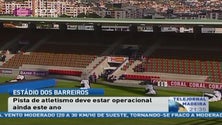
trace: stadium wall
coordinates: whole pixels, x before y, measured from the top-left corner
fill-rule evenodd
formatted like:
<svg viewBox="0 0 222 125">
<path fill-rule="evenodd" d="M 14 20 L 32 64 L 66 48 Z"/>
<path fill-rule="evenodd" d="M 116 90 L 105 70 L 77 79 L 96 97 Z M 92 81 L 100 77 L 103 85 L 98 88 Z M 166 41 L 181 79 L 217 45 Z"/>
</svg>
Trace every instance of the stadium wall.
<svg viewBox="0 0 222 125">
<path fill-rule="evenodd" d="M 56 80 L 54 79 L 45 79 L 43 80 L 37 80 L 25 81 L 13 83 L 7 82 L 0 85 L 0 93 L 9 93 L 13 91 L 13 90 L 20 89 L 38 89 L 42 88 L 51 87 L 56 85 Z"/>
<path fill-rule="evenodd" d="M 8 77 L 15 78 L 18 74 L 22 73 L 25 77 L 27 79 L 37 79 L 42 78 L 46 76 L 48 75 L 40 75 L 41 71 L 43 74 L 43 72 L 48 73 L 44 70 L 45 71 L 41 70 L 25 69 L 26 70 L 21 69 L 17 69 L 5 68 L 0 68 L 0 76 L 3 77 Z M 27 71 L 25 72 L 20 72 L 22 71 Z"/>
</svg>

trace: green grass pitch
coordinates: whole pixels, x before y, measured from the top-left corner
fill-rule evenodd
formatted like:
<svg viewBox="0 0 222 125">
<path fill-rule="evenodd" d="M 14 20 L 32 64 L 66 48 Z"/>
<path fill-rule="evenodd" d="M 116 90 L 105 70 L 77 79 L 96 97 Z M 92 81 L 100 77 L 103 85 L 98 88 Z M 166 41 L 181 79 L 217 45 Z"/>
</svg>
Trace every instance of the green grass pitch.
<svg viewBox="0 0 222 125">
<path fill-rule="evenodd" d="M 183 125 L 181 124 L 190 125 L 221 125 L 222 121 L 221 119 L 193 119 L 195 118 L 189 119 L 180 118 L 170 119 L 164 119 L 156 118 L 158 119 L 152 118 L 135 118 L 131 119 L 115 118 L 111 119 L 105 118 L 98 119 L 98 118 L 93 119 L 91 118 L 79 119 L 81 118 L 73 118 L 69 119 L 65 118 L 57 119 L 45 119 L 41 118 L 33 119 L 20 119 L 17 118 L 13 119 L 0 119 L 0 125 L 54 125 L 100 125 L 98 124 L 112 125 L 157 125 L 155 124 L 162 125 L 160 124 L 167 125 Z M 142 88 L 120 87 L 108 85 L 98 84 L 92 84 L 93 88 L 103 88 L 105 92 L 105 96 L 148 96 L 144 94 L 144 89 Z M 184 90 L 183 91 L 179 90 L 174 90 L 160 89 L 156 91 L 158 91 L 158 95 L 156 96 L 201 96 L 202 94 L 201 92 L 197 92 Z M 79 85 L 79 82 L 62 80 L 58 80 L 56 88 L 73 88 Z M 0 111 L 7 111 L 7 100 L 9 96 L 8 94 L 0 94 Z M 210 111 L 222 111 L 222 101 L 219 102 L 211 103 L 210 104 Z M 1 77 L 0 82 L 4 82 L 10 78 L 2 78 Z"/>
</svg>

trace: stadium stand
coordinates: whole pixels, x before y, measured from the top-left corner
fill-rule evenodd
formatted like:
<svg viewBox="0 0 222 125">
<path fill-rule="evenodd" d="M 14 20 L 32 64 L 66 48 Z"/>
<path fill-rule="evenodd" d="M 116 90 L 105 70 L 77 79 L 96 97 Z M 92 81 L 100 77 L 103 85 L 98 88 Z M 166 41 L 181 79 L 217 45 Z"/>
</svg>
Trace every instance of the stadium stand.
<svg viewBox="0 0 222 125">
<path fill-rule="evenodd" d="M 80 76 L 81 73 L 78 69 L 77 71 L 73 70 L 61 70 L 63 69 L 57 70 L 56 66 L 63 67 L 67 67 L 86 68 L 93 60 L 107 49 L 112 42 L 109 42 L 112 40 L 108 39 L 103 42 L 103 36 L 100 40 L 100 38 L 96 38 L 94 33 L 88 33 L 89 37 L 84 37 L 85 33 L 77 33 L 74 35 L 71 34 L 76 32 L 68 32 L 68 30 L 65 34 L 62 32 L 58 32 L 60 31 L 54 32 L 48 31 L 48 32 L 47 36 L 52 36 L 44 42 L 40 44 L 39 44 L 37 48 L 31 52 L 25 53 L 18 53 L 10 59 L 5 63 L 4 63 L 2 67 L 5 68 L 18 68 L 22 66 L 23 64 L 38 65 L 55 66 L 55 68 L 50 68 L 49 71 L 50 75 L 51 74 L 75 75 Z M 46 35 L 44 35 L 47 31 L 42 32 L 37 35 L 35 33 L 41 32 L 39 31 L 35 31 L 34 33 L 30 32 L 30 33 L 23 32 L 24 34 L 22 38 L 20 39 L 26 39 L 30 41 L 30 46 L 25 50 L 28 50 L 34 46 L 39 39 L 40 38 L 44 37 Z M 28 37 L 24 37 L 28 34 L 30 34 L 30 36 Z M 106 37 L 106 38 L 113 37 L 112 35 Z M 96 66 L 92 66 L 93 68 L 99 65 L 97 64 L 94 65 Z M 99 41 L 91 43 L 92 41 L 96 41 L 97 40 Z M 20 47 L 19 50 L 22 47 L 18 46 L 16 48 Z M 115 41 L 115 38 L 111 39 Z M 102 62 L 97 62 L 100 63 Z"/>
<path fill-rule="evenodd" d="M 157 49 L 149 56 L 147 58 L 142 64 L 137 65 L 134 69 L 135 72 L 158 72 L 171 73 L 180 74 L 201 75 L 208 76 L 208 79 L 205 81 L 218 82 L 222 82 L 221 75 L 221 61 L 222 57 L 221 54 L 222 50 L 217 48 L 221 45 L 217 40 L 210 41 L 206 39 L 196 39 L 196 43 L 194 38 L 190 36 L 186 38 L 182 36 L 181 36 L 180 40 L 178 36 L 176 37 L 170 37 Z"/>
<path fill-rule="evenodd" d="M 178 74 L 187 75 L 186 78 L 189 78 L 189 75 L 195 76 L 202 76 L 201 79 L 207 77 L 206 81 L 215 82 L 222 82 L 222 63 L 220 36 L 205 34 L 198 37 L 191 34 L 176 34 L 166 33 L 158 35 L 150 33 L 112 32 L 101 32 L 98 34 L 94 32 L 84 31 L 73 31 L 43 30 L 29 31 L 12 29 L 14 30 L 6 30 L 14 37 L 18 36 L 18 34 L 22 34 L 15 42 L 11 47 L 13 50 L 16 54 L 2 65 L 2 68 L 20 68 L 24 65 L 34 65 L 55 66 L 48 68 L 49 74 L 55 74 L 68 75 L 81 76 L 83 70 L 90 66 L 89 71 L 96 71 L 92 69 L 98 68 L 100 73 L 95 73 L 99 76 L 103 69 L 99 66 L 106 58 L 106 56 L 120 56 L 129 57 L 129 60 L 121 66 L 119 73 L 115 72 L 116 75 L 120 76 L 124 74 L 126 79 L 135 80 L 158 79 L 163 76 L 168 76 L 160 73 Z M 0 30 L 1 37 L 0 39 L 2 46 L 12 39 L 11 36 Z M 25 53 L 16 53 L 19 50 L 24 50 Z M 44 37 L 49 37 L 40 43 L 40 42 Z M 20 46 L 19 41 L 25 44 Z M 171 78 L 177 78 L 173 74 Z M 211 38 L 215 38 L 210 40 L 205 38 Z M 107 55 L 102 55 L 105 51 Z M 143 54 L 147 58 L 142 58 Z M 105 62 L 103 66 L 108 66 Z M 71 67 L 69 68 L 62 68 L 60 67 Z M 123 41 L 116 42 L 121 39 Z M 80 68 L 77 70 L 72 68 Z M 9 48 L 2 48 L 3 50 Z"/>
<path fill-rule="evenodd" d="M 135 33 L 133 34 L 132 34 L 127 37 L 122 41 L 121 45 L 116 48 L 112 54 L 112 55 L 119 56 L 126 56 L 130 58 L 140 58 L 143 53 L 144 53 L 147 48 L 148 48 L 155 42 L 155 38 L 151 35 L 148 36 L 150 37 L 142 37 L 145 35 L 141 33 Z"/>
<path fill-rule="evenodd" d="M 12 40 L 12 36 L 16 34 L 16 32 L 12 32 L 8 33 L 0 32 L 1 35 L 0 40 L 0 44 L 2 45 L 9 41 L 11 38 Z"/>
<path fill-rule="evenodd" d="M 6 33 L 4 30 L 0 30 L 1 37 L 0 38 L 0 44 L 1 48 L 4 44 L 5 45 L 6 42 L 8 42 L 17 36 L 19 33 L 13 30 L 8 30 Z"/>
<path fill-rule="evenodd" d="M 45 37 L 45 34 L 42 32 L 38 31 L 32 32 L 24 31 L 22 34 L 22 36 L 10 46 L 11 53 L 24 52 L 28 51 L 30 48 L 43 38 Z"/>
</svg>

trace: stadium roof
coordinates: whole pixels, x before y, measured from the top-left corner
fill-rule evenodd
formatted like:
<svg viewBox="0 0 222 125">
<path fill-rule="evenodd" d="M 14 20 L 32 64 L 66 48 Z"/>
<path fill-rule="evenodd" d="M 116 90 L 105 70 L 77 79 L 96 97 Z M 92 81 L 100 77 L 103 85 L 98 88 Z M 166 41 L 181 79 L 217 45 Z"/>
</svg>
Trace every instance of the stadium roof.
<svg viewBox="0 0 222 125">
<path fill-rule="evenodd" d="M 122 19 L 104 18 L 59 18 L 51 18 L 33 17 L 23 17 L 5 16 L 0 16 L 0 22 L 11 21 L 31 22 L 48 22 L 67 23 L 104 23 L 123 24 L 152 24 L 163 25 L 222 25 L 222 20 L 213 20 L 205 19 L 199 20 L 191 19 L 187 20 L 177 19 Z"/>
</svg>

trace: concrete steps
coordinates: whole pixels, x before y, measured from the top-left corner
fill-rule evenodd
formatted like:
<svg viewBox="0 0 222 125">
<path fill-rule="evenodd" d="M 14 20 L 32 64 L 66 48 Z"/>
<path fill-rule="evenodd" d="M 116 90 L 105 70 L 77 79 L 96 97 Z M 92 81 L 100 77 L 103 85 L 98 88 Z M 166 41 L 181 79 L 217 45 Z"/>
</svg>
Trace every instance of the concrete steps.
<svg viewBox="0 0 222 125">
<path fill-rule="evenodd" d="M 137 60 L 133 62 L 126 71 L 127 72 L 134 72 L 133 68 L 142 63 L 142 61 L 138 60 Z"/>
<path fill-rule="evenodd" d="M 109 67 L 108 60 L 107 62 L 107 57 L 105 56 L 103 56 L 99 58 L 98 57 L 98 61 L 96 58 L 97 61 L 95 62 L 99 61 L 100 63 L 89 72 L 85 72 L 81 75 L 84 75 L 82 76 L 83 78 L 85 74 L 86 76 L 87 75 L 88 78 L 89 76 L 89 75 L 93 74 L 94 72 L 96 76 L 102 75 L 100 74 L 103 73 L 105 67 Z"/>
<path fill-rule="evenodd" d="M 12 58 L 15 54 L 7 54 L 6 57 L 5 62 L 0 62 L 0 66 L 1 66 L 6 62 Z"/>
</svg>

